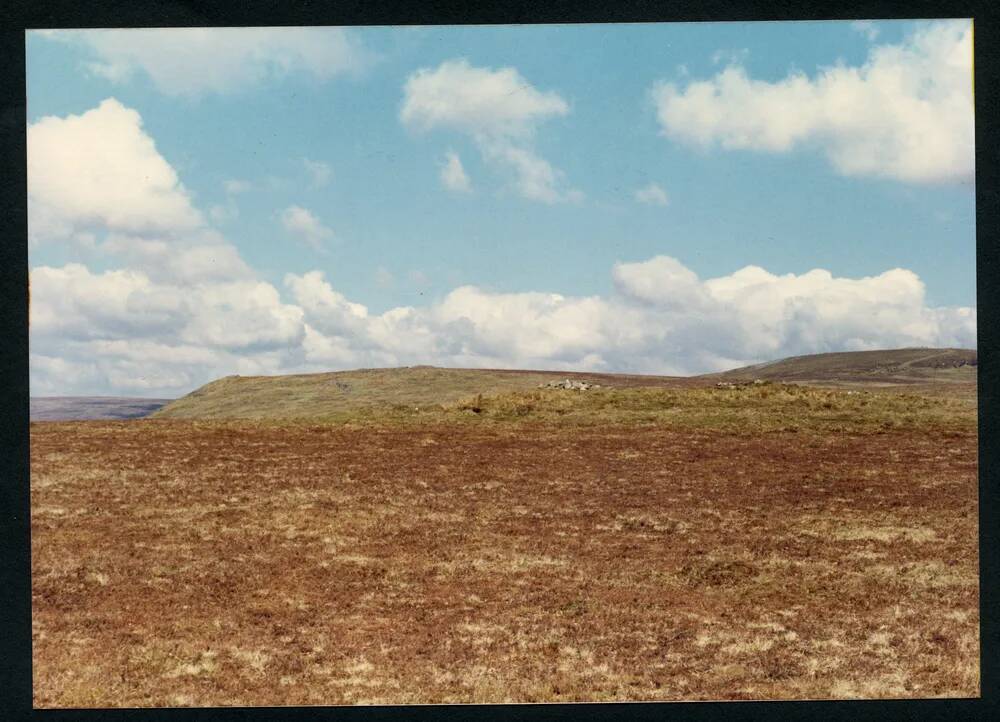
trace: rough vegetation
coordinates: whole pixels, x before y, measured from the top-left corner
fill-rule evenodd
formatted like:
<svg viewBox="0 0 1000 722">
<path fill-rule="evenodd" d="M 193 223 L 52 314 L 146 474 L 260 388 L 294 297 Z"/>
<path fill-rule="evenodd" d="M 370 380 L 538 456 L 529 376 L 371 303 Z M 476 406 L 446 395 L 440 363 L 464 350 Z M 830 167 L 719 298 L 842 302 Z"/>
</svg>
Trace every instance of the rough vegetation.
<svg viewBox="0 0 1000 722">
<path fill-rule="evenodd" d="M 971 696 L 979 695 L 976 418 L 974 385 L 879 390 L 821 389 L 782 384 L 565 390 L 534 388 L 463 392 L 450 401 L 358 407 L 326 418 L 38 423 L 32 425 L 32 537 L 35 704 L 44 707 Z"/>
<path fill-rule="evenodd" d="M 855 384 L 859 382 L 870 384 L 921 384 L 930 381 L 936 383 L 967 383 L 975 381 L 978 362 L 977 350 L 963 349 L 911 348 L 903 349 L 817 354 L 789 358 L 733 370 L 714 375 L 724 379 L 754 378 L 769 380 Z"/>
<path fill-rule="evenodd" d="M 477 393 L 490 394 L 532 389 L 555 378 L 614 379 L 617 386 L 650 386 L 672 383 L 684 384 L 686 380 L 667 377 L 590 374 L 568 374 L 564 372 L 468 369 L 450 369 L 421 366 L 408 368 L 372 369 L 315 374 L 251 377 L 229 376 L 210 383 L 159 410 L 154 416 L 158 418 L 220 419 L 235 418 L 346 418 L 360 410 L 369 409 L 383 410 L 390 406 L 415 407 L 454 402 Z"/>
<path fill-rule="evenodd" d="M 369 411 L 381 416 L 387 408 L 418 410 L 451 405 L 479 395 L 490 397 L 550 388 L 595 391 L 642 389 L 680 390 L 755 379 L 809 384 L 837 388 L 903 388 L 916 393 L 935 392 L 941 388 L 974 389 L 976 377 L 976 351 L 945 349 L 904 349 L 900 350 L 819 355 L 795 358 L 702 377 L 674 377 L 639 375 L 474 369 L 448 369 L 425 366 L 391 369 L 372 369 L 314 374 L 251 377 L 231 376 L 214 381 L 154 412 L 154 418 L 193 419 L 300 419 L 347 420 Z"/>
</svg>

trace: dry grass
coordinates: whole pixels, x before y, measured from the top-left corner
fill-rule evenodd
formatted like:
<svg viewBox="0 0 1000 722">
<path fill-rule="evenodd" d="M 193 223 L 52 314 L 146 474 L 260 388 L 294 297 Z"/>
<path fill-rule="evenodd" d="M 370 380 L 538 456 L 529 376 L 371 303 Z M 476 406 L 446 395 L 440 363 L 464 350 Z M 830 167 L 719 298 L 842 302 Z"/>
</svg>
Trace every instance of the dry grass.
<svg viewBox="0 0 1000 722">
<path fill-rule="evenodd" d="M 788 358 L 713 375 L 722 379 L 756 378 L 780 381 L 851 383 L 862 381 L 871 384 L 895 384 L 918 385 L 928 383 L 975 383 L 978 360 L 977 351 L 969 349 L 911 348 L 899 349 L 817 354 Z"/>
<path fill-rule="evenodd" d="M 976 414 L 966 397 L 850 394 L 777 387 L 744 390 L 615 390 L 607 394 L 543 392 L 471 400 L 417 414 L 369 414 L 348 424 L 159 421 L 44 423 L 32 425 L 32 536 L 35 705 L 39 706 L 247 705 L 786 698 L 969 696 L 979 695 Z"/>
<path fill-rule="evenodd" d="M 591 374 L 564 372 L 469 369 L 453 369 L 420 366 L 404 368 L 374 369 L 312 374 L 250 377 L 230 376 L 216 380 L 173 402 L 153 415 L 158 418 L 191 419 L 303 418 L 343 420 L 360 411 L 382 412 L 393 406 L 406 410 L 453 402 L 472 394 L 530 390 L 554 379 L 577 377 L 625 387 L 638 385 L 687 384 L 688 380 L 665 377 Z"/>
<path fill-rule="evenodd" d="M 791 384 L 768 383 L 730 388 L 707 387 L 602 389 L 585 392 L 543 389 L 471 396 L 459 402 L 416 410 L 394 408 L 392 417 L 398 421 L 463 420 L 479 423 L 489 421 L 597 426 L 652 425 L 660 428 L 717 430 L 748 434 L 780 432 L 877 433 L 893 430 L 930 429 L 963 433 L 976 430 L 975 395 L 960 393 L 930 395 L 888 390 L 873 391 L 820 388 Z"/>
</svg>

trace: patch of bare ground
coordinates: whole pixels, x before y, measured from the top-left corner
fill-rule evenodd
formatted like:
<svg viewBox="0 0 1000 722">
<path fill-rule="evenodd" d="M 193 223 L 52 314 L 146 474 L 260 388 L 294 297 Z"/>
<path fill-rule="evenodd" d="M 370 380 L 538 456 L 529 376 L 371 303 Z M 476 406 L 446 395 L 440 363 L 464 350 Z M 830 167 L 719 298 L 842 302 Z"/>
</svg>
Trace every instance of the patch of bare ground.
<svg viewBox="0 0 1000 722">
<path fill-rule="evenodd" d="M 878 433 L 739 433 L 716 429 L 495 424 L 435 424 L 379 427 L 225 424 L 143 420 L 32 425 L 32 504 L 34 699 L 38 707 L 274 705 L 717 699 L 973 696 L 979 695 L 976 430 L 879 429 Z"/>
</svg>

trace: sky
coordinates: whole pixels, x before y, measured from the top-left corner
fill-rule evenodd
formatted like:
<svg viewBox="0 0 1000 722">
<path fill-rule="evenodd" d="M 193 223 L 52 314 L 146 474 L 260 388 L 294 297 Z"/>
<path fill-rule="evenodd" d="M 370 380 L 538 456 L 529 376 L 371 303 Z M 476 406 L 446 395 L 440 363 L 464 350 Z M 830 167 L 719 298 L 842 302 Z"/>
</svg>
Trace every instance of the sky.
<svg viewBox="0 0 1000 722">
<path fill-rule="evenodd" d="M 693 374 L 804 353 L 913 346 L 976 347 L 975 232 L 971 22 L 958 21 L 691 23 L 604 25 L 172 29 L 27 32 L 27 75 L 31 394 L 177 397 L 219 376 L 292 373 L 414 364 Z"/>
</svg>

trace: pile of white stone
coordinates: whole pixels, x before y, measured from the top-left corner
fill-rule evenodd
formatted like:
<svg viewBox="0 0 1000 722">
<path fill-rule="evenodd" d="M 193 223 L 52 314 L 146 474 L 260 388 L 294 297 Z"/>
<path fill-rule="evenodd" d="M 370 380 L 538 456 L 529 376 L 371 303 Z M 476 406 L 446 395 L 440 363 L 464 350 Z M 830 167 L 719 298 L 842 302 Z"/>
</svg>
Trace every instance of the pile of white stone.
<svg viewBox="0 0 1000 722">
<path fill-rule="evenodd" d="M 718 388 L 732 389 L 750 386 L 768 385 L 770 382 L 766 380 L 759 379 L 755 379 L 751 381 L 725 382 L 718 382 L 715 386 Z"/>
<path fill-rule="evenodd" d="M 571 390 L 584 391 L 600 388 L 600 384 L 595 384 L 585 381 L 575 381 L 568 379 L 560 381 L 553 381 L 546 383 L 540 384 L 538 388 L 550 388 Z"/>
</svg>

